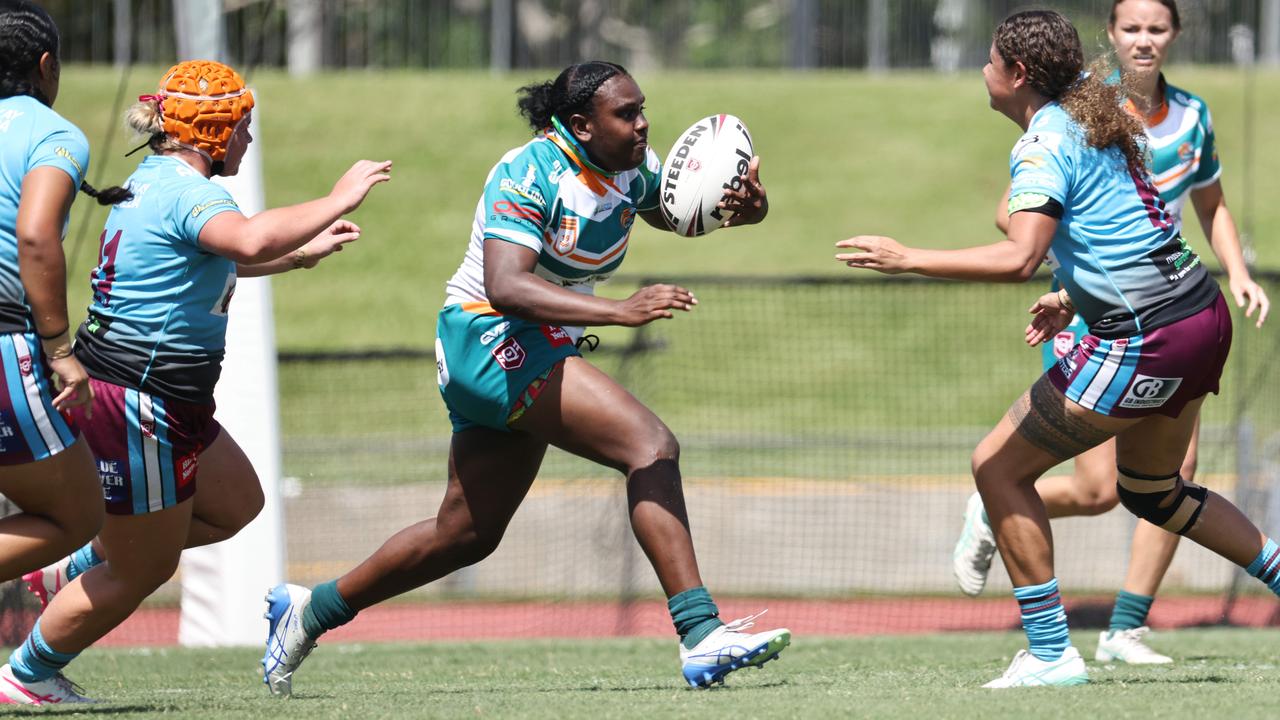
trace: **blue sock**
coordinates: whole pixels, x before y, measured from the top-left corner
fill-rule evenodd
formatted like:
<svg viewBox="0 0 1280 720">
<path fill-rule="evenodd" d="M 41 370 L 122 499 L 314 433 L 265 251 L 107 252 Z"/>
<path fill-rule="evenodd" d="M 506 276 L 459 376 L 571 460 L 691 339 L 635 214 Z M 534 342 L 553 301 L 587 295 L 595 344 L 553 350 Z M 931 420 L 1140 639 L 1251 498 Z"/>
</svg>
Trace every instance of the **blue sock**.
<svg viewBox="0 0 1280 720">
<path fill-rule="evenodd" d="M 12 652 L 9 662 L 14 677 L 24 682 L 36 682 L 46 680 L 52 677 L 73 660 L 79 653 L 62 653 L 51 649 L 42 636 L 38 619 L 25 642 Z"/>
<path fill-rule="evenodd" d="M 1063 608 L 1056 578 L 1044 584 L 1014 588 L 1014 594 L 1020 605 L 1022 623 L 1029 641 L 1029 649 L 1032 655 L 1043 661 L 1058 660 L 1070 643 L 1066 616 Z"/>
<path fill-rule="evenodd" d="M 680 636 L 682 645 L 687 649 L 693 648 L 715 629 L 723 625 L 718 616 L 718 609 L 705 587 L 698 586 L 672 596 L 668 601 L 668 606 L 676 631 Z"/>
<path fill-rule="evenodd" d="M 1275 594 L 1280 595 L 1280 549 L 1274 541 L 1268 538 L 1259 554 L 1247 568 L 1248 573 L 1264 582 Z"/>
<path fill-rule="evenodd" d="M 66 573 L 66 579 L 69 582 L 79 575 L 97 565 L 101 564 L 102 560 L 96 553 L 91 542 L 70 555 L 70 561 L 67 566 Z"/>
<path fill-rule="evenodd" d="M 1122 590 L 1118 593 L 1110 620 L 1109 629 L 1112 633 L 1119 630 L 1136 629 L 1146 624 L 1146 619 L 1155 597 L 1136 594 Z"/>
</svg>

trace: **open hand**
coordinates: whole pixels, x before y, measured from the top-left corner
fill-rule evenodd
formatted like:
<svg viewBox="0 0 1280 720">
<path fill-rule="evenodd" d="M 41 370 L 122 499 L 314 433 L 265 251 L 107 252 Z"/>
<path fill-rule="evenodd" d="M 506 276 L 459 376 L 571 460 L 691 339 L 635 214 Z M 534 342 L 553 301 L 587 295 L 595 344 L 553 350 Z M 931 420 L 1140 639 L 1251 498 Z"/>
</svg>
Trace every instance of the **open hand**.
<svg viewBox="0 0 1280 720">
<path fill-rule="evenodd" d="M 911 249 L 891 238 L 882 236 L 856 236 L 836 243 L 836 248 L 852 248 L 861 252 L 838 253 L 835 258 L 853 268 L 865 268 L 888 274 L 896 274 L 910 271 L 909 254 Z"/>
<path fill-rule="evenodd" d="M 1051 340 L 1071 323 L 1075 313 L 1063 305 L 1058 292 L 1050 292 L 1042 296 L 1029 308 L 1029 312 L 1034 316 L 1025 330 L 1025 339 L 1028 345 L 1032 347 Z"/>
<path fill-rule="evenodd" d="M 338 219 L 294 253 L 296 267 L 309 268 L 315 267 L 319 262 L 333 253 L 340 252 L 345 244 L 352 242 L 360 237 L 360 228 L 355 224 L 349 221 Z"/>
<path fill-rule="evenodd" d="M 680 286 L 664 284 L 643 287 L 628 298 L 620 302 L 619 315 L 616 324 L 629 327 L 641 326 L 658 319 L 673 318 L 672 310 L 690 311 L 697 301 L 692 293 Z"/>
<path fill-rule="evenodd" d="M 355 163 L 336 183 L 330 195 L 342 202 L 343 214 L 351 212 L 358 208 L 374 185 L 390 180 L 391 161 L 378 161 L 362 160 Z"/>
<path fill-rule="evenodd" d="M 716 207 L 733 213 L 721 227 L 731 227 L 762 222 L 768 212 L 767 193 L 759 177 L 760 157 L 755 155 L 749 163 L 747 174 L 739 177 L 739 187 L 728 189 Z"/>
</svg>

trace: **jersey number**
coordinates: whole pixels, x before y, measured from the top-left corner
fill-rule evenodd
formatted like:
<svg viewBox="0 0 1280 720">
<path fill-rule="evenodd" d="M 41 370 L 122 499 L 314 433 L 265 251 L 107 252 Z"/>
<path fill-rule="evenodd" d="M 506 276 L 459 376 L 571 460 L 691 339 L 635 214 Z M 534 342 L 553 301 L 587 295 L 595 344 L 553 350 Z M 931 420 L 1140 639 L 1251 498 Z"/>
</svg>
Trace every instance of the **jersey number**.
<svg viewBox="0 0 1280 720">
<path fill-rule="evenodd" d="M 94 272 L 94 302 L 104 308 L 110 307 L 110 292 L 113 286 L 116 274 L 115 263 L 122 233 L 122 230 L 117 230 L 110 240 L 107 240 L 107 232 L 105 229 L 100 238 L 100 263 Z"/>
</svg>

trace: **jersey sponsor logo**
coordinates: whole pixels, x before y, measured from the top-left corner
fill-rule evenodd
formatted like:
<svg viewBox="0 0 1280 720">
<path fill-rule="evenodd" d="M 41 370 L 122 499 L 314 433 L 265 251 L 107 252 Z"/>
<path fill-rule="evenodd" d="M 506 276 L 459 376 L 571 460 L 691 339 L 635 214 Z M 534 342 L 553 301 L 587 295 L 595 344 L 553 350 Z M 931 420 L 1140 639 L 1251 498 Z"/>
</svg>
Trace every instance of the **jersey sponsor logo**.
<svg viewBox="0 0 1280 720">
<path fill-rule="evenodd" d="M 482 334 L 480 339 L 482 346 L 487 346 L 507 331 L 510 325 L 510 321 L 503 321 Z"/>
<path fill-rule="evenodd" d="M 579 236 L 579 218 L 571 216 L 563 216 L 553 238 L 547 238 L 553 250 L 559 255 L 563 256 L 571 253 L 576 248 Z"/>
<path fill-rule="evenodd" d="M 1162 406 L 1174 395 L 1184 378 L 1159 378 L 1141 374 L 1137 374 L 1119 404 L 1120 407 L 1135 409 L 1148 409 Z"/>
<path fill-rule="evenodd" d="M 3 112 L 0 112 L 0 132 L 9 132 L 12 121 L 23 115 L 23 112 L 16 110 L 7 110 Z"/>
<path fill-rule="evenodd" d="M 60 146 L 55 148 L 55 153 L 69 162 L 74 166 L 78 174 L 83 177 L 84 171 L 82 167 L 75 157 L 65 148 Z"/>
<path fill-rule="evenodd" d="M 511 201 L 501 200 L 493 203 L 491 207 L 492 211 L 491 220 L 505 220 L 509 221 L 522 220 L 528 220 L 540 224 L 542 220 L 541 214 L 532 208 L 527 208 Z"/>
<path fill-rule="evenodd" d="M 1076 334 L 1071 331 L 1062 331 L 1055 336 L 1053 342 L 1053 350 L 1055 357 L 1060 359 L 1065 357 L 1076 346 Z"/>
<path fill-rule="evenodd" d="M 501 368 L 507 371 L 513 371 L 522 367 L 526 357 L 525 349 L 513 338 L 508 338 L 492 350 L 492 354 Z"/>
<path fill-rule="evenodd" d="M 572 339 L 562 326 L 546 325 L 542 325 L 541 330 L 548 341 L 553 348 L 567 345 L 572 343 Z"/>
<path fill-rule="evenodd" d="M 550 181 L 555 184 L 559 184 L 561 178 L 565 175 L 568 170 L 563 166 L 559 160 L 555 160 L 553 163 L 551 172 L 547 175 Z"/>
<path fill-rule="evenodd" d="M 207 210 L 218 207 L 228 207 L 237 208 L 236 204 L 233 199 L 223 198 L 200 204 L 192 208 L 190 215 L 193 219 Z"/>
<path fill-rule="evenodd" d="M 500 190 L 526 198 L 535 203 L 540 208 L 545 207 L 545 198 L 539 189 L 532 185 L 536 180 L 536 166 L 529 162 L 526 173 L 519 183 L 509 177 L 501 179 L 499 185 Z"/>
</svg>

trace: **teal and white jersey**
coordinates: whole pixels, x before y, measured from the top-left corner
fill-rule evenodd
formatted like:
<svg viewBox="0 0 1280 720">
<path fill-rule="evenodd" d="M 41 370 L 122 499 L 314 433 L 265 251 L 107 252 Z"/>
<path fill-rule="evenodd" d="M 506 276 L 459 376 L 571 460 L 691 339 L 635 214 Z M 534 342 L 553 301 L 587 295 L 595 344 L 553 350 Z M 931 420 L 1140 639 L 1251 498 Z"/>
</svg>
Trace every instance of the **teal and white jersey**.
<svg viewBox="0 0 1280 720">
<path fill-rule="evenodd" d="M 1207 104 L 1200 98 L 1184 90 L 1164 83 L 1162 77 L 1161 82 L 1165 89 L 1165 102 L 1154 115 L 1144 119 L 1150 154 L 1150 163 L 1153 180 L 1168 210 L 1181 225 L 1182 213 L 1191 191 L 1211 184 L 1219 179 L 1222 169 L 1218 159 L 1212 122 Z M 1137 110 L 1129 101 L 1129 111 L 1137 115 Z"/>
<path fill-rule="evenodd" d="M 636 212 L 657 208 L 661 162 L 651 148 L 647 150 L 645 162 L 636 168 L 615 174 L 605 173 L 591 165 L 578 143 L 549 131 L 506 153 L 489 174 L 475 216 L 470 241 L 461 266 L 447 285 L 446 306 L 460 304 L 466 310 L 488 308 L 484 282 L 483 248 L 486 237 L 522 245 L 539 254 L 534 273 L 548 281 L 584 294 L 593 294 L 595 284 L 611 276 L 623 262 Z M 565 328 L 577 340 L 582 328 Z"/>
<path fill-rule="evenodd" d="M 58 168 L 69 176 L 73 188 L 78 189 L 89 166 L 89 145 L 83 133 L 73 124 L 33 97 L 23 95 L 0 99 L 0 333 L 34 332 L 24 288 L 18 273 L 17 217 L 23 181 L 30 171 L 45 166 Z"/>
<path fill-rule="evenodd" d="M 1010 214 L 1021 211 L 1040 211 L 1058 205 L 1050 214 L 1060 219 L 1047 258 L 1057 280 L 1064 286 L 1094 334 L 1106 338 L 1128 337 L 1190 316 L 1214 301 L 1219 290 L 1195 253 L 1183 242 L 1175 219 L 1168 211 L 1147 174 L 1130 170 L 1118 146 L 1098 150 L 1085 144 L 1082 128 L 1054 101 L 1039 109 L 1011 154 Z"/>
</svg>

